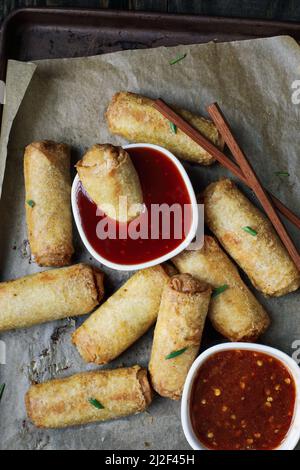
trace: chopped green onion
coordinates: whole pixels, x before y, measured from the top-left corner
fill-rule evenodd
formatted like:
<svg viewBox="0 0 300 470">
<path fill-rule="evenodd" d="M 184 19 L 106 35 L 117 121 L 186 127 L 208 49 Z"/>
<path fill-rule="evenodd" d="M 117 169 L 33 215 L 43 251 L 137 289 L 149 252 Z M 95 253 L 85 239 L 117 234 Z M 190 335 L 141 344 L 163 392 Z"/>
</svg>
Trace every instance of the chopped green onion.
<svg viewBox="0 0 300 470">
<path fill-rule="evenodd" d="M 26 201 L 28 205 L 32 208 L 35 206 L 35 202 L 32 200 L 28 200 Z"/>
<path fill-rule="evenodd" d="M 88 400 L 91 405 L 98 409 L 104 409 L 104 407 L 97 399 L 91 398 Z"/>
<path fill-rule="evenodd" d="M 185 58 L 187 54 L 185 52 L 184 54 L 177 57 L 169 62 L 170 65 L 173 65 L 177 63 Z"/>
<path fill-rule="evenodd" d="M 276 170 L 275 175 L 280 176 L 288 177 L 290 176 L 289 172 L 283 171 L 277 171 Z"/>
<path fill-rule="evenodd" d="M 6 384 L 4 382 L 0 387 L 0 401 L 1 403 L 1 399 L 2 399 Z"/>
<path fill-rule="evenodd" d="M 165 357 L 166 360 L 171 359 L 176 357 L 184 353 L 188 348 L 186 346 L 185 348 L 175 351 L 169 354 Z"/>
<path fill-rule="evenodd" d="M 257 231 L 248 226 L 246 226 L 242 228 L 243 230 L 253 236 L 257 236 L 258 232 L 257 234 Z"/>
<path fill-rule="evenodd" d="M 212 297 L 215 297 L 227 290 L 230 287 L 226 284 L 225 284 L 221 286 L 218 286 L 220 287 L 214 289 L 212 295 Z"/>
<path fill-rule="evenodd" d="M 175 135 L 177 132 L 177 127 L 174 123 L 170 121 L 169 124 L 171 130 Z"/>
</svg>

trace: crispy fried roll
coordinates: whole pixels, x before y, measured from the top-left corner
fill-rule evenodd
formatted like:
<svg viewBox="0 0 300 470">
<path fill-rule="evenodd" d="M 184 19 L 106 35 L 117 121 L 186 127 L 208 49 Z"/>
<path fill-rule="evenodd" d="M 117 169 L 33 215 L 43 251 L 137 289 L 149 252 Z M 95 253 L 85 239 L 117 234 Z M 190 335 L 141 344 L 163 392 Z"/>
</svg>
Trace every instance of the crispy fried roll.
<svg viewBox="0 0 300 470">
<path fill-rule="evenodd" d="M 280 240 L 268 218 L 263 214 L 242 194 L 231 180 L 223 179 L 210 185 L 205 189 L 204 198 L 206 222 L 226 250 L 246 273 L 255 287 L 266 295 L 273 296 L 280 296 L 298 289 L 300 285 L 300 273 Z"/>
<path fill-rule="evenodd" d="M 78 264 L 73 266 L 39 273 L 31 275 L 12 281 L 0 283 L 0 331 L 25 327 L 29 327 L 33 325 L 56 320 L 68 317 L 82 315 L 90 312 L 98 305 L 104 294 L 103 281 L 103 274 L 91 267 L 83 264 Z"/>
<path fill-rule="evenodd" d="M 161 266 L 157 266 L 140 271 L 135 274 L 79 327 L 73 335 L 73 341 L 82 357 L 87 362 L 93 362 L 99 364 L 104 364 L 109 362 L 118 356 L 142 336 L 156 321 L 163 287 L 170 278 Z"/>
<path fill-rule="evenodd" d="M 162 114 L 153 107 L 154 100 L 132 93 L 126 92 L 119 92 L 114 95 L 107 111 L 106 116 L 110 132 L 121 136 L 130 141 L 137 142 L 146 142 L 163 146 L 172 152 L 179 158 L 204 165 L 209 165 L 215 162 L 214 158 L 179 129 L 171 126 L 169 121 L 161 115 Z M 223 146 L 223 142 L 215 126 L 212 122 L 190 112 L 182 109 L 173 109 L 183 117 L 183 118 L 221 149 Z"/>
<path fill-rule="evenodd" d="M 82 373 L 77 374 L 68 378 L 54 380 L 44 383 L 31 386 L 25 397 L 25 402 L 28 416 L 36 426 L 44 428 L 60 428 L 100 421 L 104 421 L 137 413 L 145 410 L 152 401 L 152 392 L 147 377 L 147 371 L 136 365 L 132 367 L 112 370 L 105 370 Z"/>
<path fill-rule="evenodd" d="M 139 216 L 143 207 L 143 196 L 141 186 L 138 175 L 128 153 L 120 147 L 116 147 L 109 144 L 96 144 L 87 151 L 82 160 L 77 163 L 76 167 L 83 186 L 92 200 L 110 217 L 121 222 L 128 222 Z M 121 206 L 126 197 L 126 206 Z"/>
<path fill-rule="evenodd" d="M 270 322 L 268 315 L 264 309 L 243 282 L 239 275 L 238 270 L 222 250 L 216 241 L 211 237 L 206 236 L 203 248 L 195 251 L 185 251 L 181 253 L 172 260 L 180 272 L 187 272 L 202 281 L 209 283 L 214 289 L 209 309 L 209 317 L 216 330 L 231 341 L 254 341 L 266 330 Z"/>
<path fill-rule="evenodd" d="M 153 388 L 162 396 L 177 400 L 181 397 L 186 376 L 198 352 L 211 295 L 211 287 L 187 274 L 180 274 L 172 277 L 168 284 L 164 288 L 156 325 L 149 367 Z"/>
<path fill-rule="evenodd" d="M 74 251 L 72 240 L 72 221 L 70 201 L 71 191 L 70 168 L 70 151 L 68 146 L 50 141 L 33 142 L 25 148 L 24 167 L 26 198 L 25 202 L 28 234 L 32 254 L 35 261 L 41 266 L 65 266 L 70 264 L 72 255 Z"/>
</svg>

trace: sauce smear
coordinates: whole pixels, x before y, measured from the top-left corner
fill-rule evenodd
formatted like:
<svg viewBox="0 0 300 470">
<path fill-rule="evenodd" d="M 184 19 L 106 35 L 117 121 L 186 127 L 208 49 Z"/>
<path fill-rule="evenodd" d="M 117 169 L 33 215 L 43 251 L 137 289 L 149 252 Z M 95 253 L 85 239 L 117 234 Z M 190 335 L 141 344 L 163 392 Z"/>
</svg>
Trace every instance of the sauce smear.
<svg viewBox="0 0 300 470">
<path fill-rule="evenodd" d="M 211 356 L 199 369 L 192 388 L 190 404 L 190 413 L 192 426 L 196 436 L 207 448 L 218 450 L 272 450 L 279 446 L 287 434 L 292 420 L 295 402 L 295 382 L 285 365 L 273 357 L 263 353 L 247 350 L 231 350 L 217 353 Z"/>
<path fill-rule="evenodd" d="M 127 150 L 139 176 L 142 188 L 145 206 L 147 210 L 134 221 L 138 233 L 140 227 L 145 227 L 141 235 L 136 239 L 120 237 L 120 232 L 127 232 L 132 222 L 128 224 L 113 222 L 107 225 L 108 236 L 104 239 L 99 239 L 97 228 L 103 219 L 109 220 L 104 214 L 96 215 L 97 207 L 88 196 L 80 183 L 77 191 L 77 201 L 83 229 L 89 242 L 96 252 L 109 261 L 121 264 L 133 264 L 146 262 L 155 259 L 168 253 L 180 245 L 185 238 L 190 229 L 192 220 L 192 214 L 190 197 L 184 181 L 179 171 L 172 161 L 167 158 L 164 154 L 156 150 L 147 148 L 132 148 Z M 162 217 L 151 217 L 151 204 L 166 204 L 170 206 L 176 204 L 180 206 L 182 211 L 182 217 L 177 218 L 171 210 L 170 217 L 170 231 L 169 235 L 163 230 Z M 157 233 L 157 239 L 151 238 L 151 230 Z M 148 227 L 146 239 L 146 227 Z"/>
</svg>

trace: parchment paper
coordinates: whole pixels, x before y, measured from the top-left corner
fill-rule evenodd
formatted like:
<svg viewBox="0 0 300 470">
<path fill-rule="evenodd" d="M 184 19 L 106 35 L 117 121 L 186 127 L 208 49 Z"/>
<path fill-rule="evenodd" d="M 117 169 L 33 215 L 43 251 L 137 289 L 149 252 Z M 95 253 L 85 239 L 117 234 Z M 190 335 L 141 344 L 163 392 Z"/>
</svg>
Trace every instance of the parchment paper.
<svg viewBox="0 0 300 470">
<path fill-rule="evenodd" d="M 6 106 L 4 106 L 1 127 L 0 152 L 0 196 L 1 198 L 1 193 L 6 160 L 8 139 L 13 121 L 16 115 L 25 93 L 36 67 L 36 65 L 32 63 L 27 63 L 25 68 L 23 62 L 10 61 L 7 68 L 6 85 L 5 93 L 8 101 Z"/>
<path fill-rule="evenodd" d="M 1 281 L 17 277 L 41 270 L 30 260 L 24 217 L 24 187 L 22 166 L 24 146 L 34 140 L 49 139 L 66 142 L 72 146 L 74 163 L 87 147 L 97 142 L 126 143 L 120 139 L 109 134 L 103 115 L 112 95 L 119 90 L 138 92 L 155 98 L 160 96 L 168 102 L 204 114 L 206 105 L 218 101 L 246 152 L 265 185 L 294 211 L 299 213 L 300 191 L 300 169 L 298 153 L 300 106 L 292 103 L 292 83 L 300 77 L 300 48 L 290 37 L 219 44 L 210 44 L 121 52 L 89 58 L 39 61 L 35 64 L 9 62 L 7 82 L 7 103 L 5 107 L 1 139 L 0 174 L 4 167 L 8 139 L 8 155 L 0 209 Z M 42 381 L 54 377 L 60 377 L 93 367 L 85 365 L 70 342 L 70 336 L 80 320 L 69 319 L 25 330 L 13 331 L 0 335 L 7 347 L 7 364 L 0 366 L 0 383 L 5 382 L 7 386 L 0 407 L 0 449 L 188 449 L 180 424 L 180 403 L 157 397 L 148 412 L 121 420 L 60 431 L 38 430 L 27 420 L 24 405 L 24 395 L 31 381 Z M 266 299 L 256 293 L 272 316 L 272 325 L 261 342 L 276 346 L 292 356 L 296 340 L 300 340 L 300 292 L 278 299 Z M 152 330 L 147 335 L 108 367 L 137 364 L 147 365 L 151 346 Z M 228 172 L 215 165 L 210 168 L 185 164 L 196 190 L 201 190 L 209 182 Z M 127 278 L 128 274 L 106 269 L 108 292 L 113 291 Z M 202 348 L 223 340 L 207 325 Z M 76 235 L 76 261 L 85 260 L 93 263 Z M 186 52 L 186 58 L 172 67 L 168 61 Z M 290 232 L 299 247 L 299 233 L 289 225 Z M 275 176 L 275 171 L 289 171 L 290 178 Z"/>
</svg>

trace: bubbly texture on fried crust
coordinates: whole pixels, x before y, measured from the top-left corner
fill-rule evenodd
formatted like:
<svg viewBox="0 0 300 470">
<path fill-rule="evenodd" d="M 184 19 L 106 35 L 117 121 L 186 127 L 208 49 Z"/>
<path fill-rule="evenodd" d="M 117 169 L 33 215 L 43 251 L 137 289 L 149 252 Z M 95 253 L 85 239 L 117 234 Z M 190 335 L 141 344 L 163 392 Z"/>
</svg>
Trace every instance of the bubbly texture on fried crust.
<svg viewBox="0 0 300 470">
<path fill-rule="evenodd" d="M 208 284 L 197 279 L 188 274 L 180 274 L 172 277 L 164 288 L 155 329 L 149 368 L 151 380 L 154 389 L 162 396 L 177 400 L 181 397 L 186 376 L 198 352 L 210 300 L 212 289 Z"/>
<path fill-rule="evenodd" d="M 263 307 L 244 283 L 241 278 L 236 267 L 221 248 L 213 237 L 205 236 L 204 246 L 198 250 L 191 251 L 186 250 L 178 255 L 172 260 L 179 271 L 183 273 L 189 273 L 198 279 L 208 283 L 215 289 L 222 288 L 223 291 L 216 295 L 217 291 L 214 291 L 210 303 L 208 316 L 216 330 L 231 341 L 254 341 L 266 330 L 269 325 L 270 321 L 269 317 Z"/>
<path fill-rule="evenodd" d="M 206 165 L 214 163 L 215 159 L 206 151 L 178 128 L 175 131 L 170 128 L 170 122 L 158 111 L 153 107 L 154 101 L 151 99 L 134 93 L 126 92 L 119 92 L 114 95 L 109 105 L 106 113 L 106 117 L 109 129 L 111 133 L 119 135 L 132 142 L 146 142 L 159 145 L 168 149 L 181 159 Z M 174 108 L 175 111 L 190 124 L 219 148 L 223 149 L 223 141 L 215 125 L 210 121 L 202 117 L 185 110 Z"/>
<path fill-rule="evenodd" d="M 50 141 L 32 142 L 26 147 L 24 157 L 24 165 L 25 187 L 26 194 L 25 201 L 28 236 L 33 259 L 41 266 L 57 267 L 69 265 L 74 251 L 72 237 L 72 222 L 71 207 L 70 150 L 67 145 Z"/>
<path fill-rule="evenodd" d="M 238 264 L 244 270 L 255 287 L 268 296 L 282 296 L 298 289 L 300 285 L 300 274 L 298 270 L 278 236 L 268 218 L 250 202 L 230 179 L 222 179 L 209 185 L 204 192 L 204 202 L 206 222 L 212 231 L 226 250 Z M 245 232 L 244 227 L 249 227 L 253 234 Z"/>
<path fill-rule="evenodd" d="M 93 362 L 97 364 L 105 364 L 116 358 L 142 336 L 156 321 L 160 303 L 162 291 L 164 286 L 169 279 L 169 277 L 165 270 L 160 266 L 154 267 L 142 270 L 136 273 L 81 325 L 74 333 L 72 339 L 80 354 L 86 362 Z"/>
<path fill-rule="evenodd" d="M 31 386 L 25 397 L 25 403 L 28 416 L 37 427 L 44 428 L 60 428 L 119 418 L 144 411 L 150 404 L 152 400 L 152 392 L 148 380 L 146 370 L 137 365 L 132 367 L 112 370 L 104 370 L 80 373 L 67 378 L 53 380 Z"/>
<path fill-rule="evenodd" d="M 81 160 L 77 163 L 76 168 L 83 186 L 90 197 L 98 207 L 103 208 L 104 212 L 110 217 L 121 222 L 127 222 L 132 220 L 139 216 L 143 208 L 143 197 L 142 190 L 139 178 L 129 155 L 122 147 L 117 147 L 110 144 L 96 144 L 89 149 Z M 121 198 L 126 198 L 126 208 L 119 210 L 120 204 L 122 204 Z"/>
<path fill-rule="evenodd" d="M 11 281 L 0 283 L 0 331 L 31 326 L 42 323 L 89 313 L 99 304 L 102 299 L 104 294 L 103 275 L 100 271 L 90 266 L 83 264 L 78 264 L 72 266 L 43 272 L 31 275 Z"/>
</svg>

